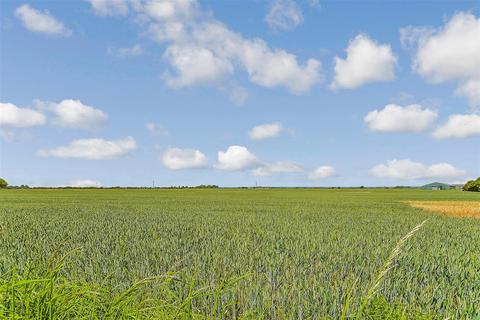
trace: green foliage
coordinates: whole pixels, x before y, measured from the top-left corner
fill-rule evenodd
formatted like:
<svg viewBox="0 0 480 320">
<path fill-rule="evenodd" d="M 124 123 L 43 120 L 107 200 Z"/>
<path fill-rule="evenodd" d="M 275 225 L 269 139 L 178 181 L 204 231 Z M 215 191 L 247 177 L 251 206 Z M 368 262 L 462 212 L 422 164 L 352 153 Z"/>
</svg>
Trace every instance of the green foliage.
<svg viewBox="0 0 480 320">
<path fill-rule="evenodd" d="M 6 188 L 8 185 L 7 181 L 5 179 L 1 178 L 0 179 L 0 188 Z"/>
<path fill-rule="evenodd" d="M 48 265 L 45 269 L 34 269 L 33 272 L 41 272 L 35 277 L 23 278 L 12 270 L 7 276 L 0 279 L 0 319 L 160 319 L 165 320 L 172 319 L 214 319 L 217 314 L 227 314 L 229 310 L 221 307 L 213 308 L 210 315 L 206 316 L 195 313 L 192 306 L 197 299 L 208 298 L 215 307 L 223 293 L 229 290 L 244 278 L 231 279 L 215 287 L 195 289 L 195 281 L 186 279 L 190 289 L 185 296 L 177 295 L 172 288 L 174 282 L 185 282 L 174 273 L 142 280 L 119 292 L 113 292 L 106 288 L 85 282 L 68 280 L 60 274 L 64 267 L 64 257 L 58 263 Z M 153 300 L 151 292 L 156 291 L 157 295 Z"/>
<path fill-rule="evenodd" d="M 375 314 L 389 314 L 398 309 L 404 310 L 405 319 L 413 319 L 422 314 L 436 314 L 443 319 L 462 319 L 478 317 L 480 253 L 480 220 L 451 218 L 408 207 L 403 200 L 478 200 L 477 194 L 457 191 L 438 193 L 419 190 L 381 189 L 316 190 L 312 189 L 249 189 L 87 190 L 8 189 L 0 192 L 0 268 L 2 293 L 12 292 L 11 283 L 51 278 L 49 271 L 41 272 L 62 243 L 62 253 L 81 246 L 82 250 L 71 253 L 53 282 L 41 282 L 25 290 L 36 293 L 22 298 L 30 310 L 48 310 L 34 301 L 51 301 L 64 318 L 81 318 L 62 311 L 69 301 L 80 301 L 71 308 L 88 319 L 105 318 L 106 310 L 112 310 L 113 301 L 117 301 L 118 318 L 151 318 L 170 319 L 183 317 L 216 319 L 339 319 L 345 310 L 345 319 L 353 319 L 370 287 L 379 282 L 360 316 L 369 319 Z M 389 259 L 397 241 L 425 219 L 430 219 L 415 236 L 402 246 L 401 253 Z M 12 298 L 1 298 L 3 310 L 8 309 L 12 300 L 19 309 L 22 303 Z M 391 260 L 387 274 L 378 281 L 378 272 Z M 136 289 L 127 302 L 121 298 L 133 285 Z M 54 300 L 42 293 L 52 283 Z M 24 308 L 16 310 L 18 319 L 26 312 Z M 23 287 L 14 294 L 21 297 Z M 158 278 L 159 274 L 173 278 Z M 85 293 L 74 297 L 75 292 Z"/>
<path fill-rule="evenodd" d="M 164 276 L 154 277 L 137 282 L 120 292 L 114 293 L 97 285 L 67 279 L 61 273 L 65 266 L 63 259 L 53 265 L 49 265 L 43 270 L 33 270 L 41 273 L 37 277 L 23 278 L 13 271 L 0 279 L 0 319 L 23 319 L 27 320 L 40 319 L 50 320 L 57 319 L 100 319 L 104 320 L 115 319 L 188 320 L 231 319 L 262 319 L 254 312 L 248 312 L 242 315 L 236 314 L 232 301 L 221 301 L 222 294 L 229 290 L 233 290 L 244 277 L 229 280 L 215 287 L 194 289 L 195 283 L 194 279 L 188 280 L 193 286 L 186 296 L 178 296 L 172 289 L 173 282 L 184 281 L 173 273 Z M 435 316 L 409 311 L 403 304 L 389 304 L 384 297 L 377 297 L 371 300 L 361 315 L 351 315 L 347 319 L 396 320 L 406 320 L 410 319 L 435 320 L 440 318 Z M 211 309 L 209 314 L 200 314 L 195 312 L 192 307 L 196 301 L 206 297 L 210 298 Z M 151 299 L 152 291 L 161 292 L 162 298 Z M 323 320 L 334 320 L 326 316 Z M 339 319 L 346 320 L 345 314 Z M 347 303 L 343 309 L 349 309 Z"/>
<path fill-rule="evenodd" d="M 480 192 L 480 177 L 475 180 L 471 180 L 466 183 L 463 187 L 464 192 L 465 191 Z"/>
<path fill-rule="evenodd" d="M 31 269 L 35 274 L 40 273 L 36 278 L 23 279 L 12 270 L 7 277 L 0 279 L 0 318 L 5 319 L 106 319 L 213 319 L 219 318 L 246 319 L 256 318 L 252 311 L 240 316 L 235 311 L 235 305 L 230 301 L 222 299 L 222 295 L 248 276 L 239 277 L 220 282 L 216 287 L 196 289 L 196 279 L 192 278 L 187 282 L 189 289 L 185 296 L 176 295 L 173 284 L 183 280 L 173 273 L 138 281 L 120 293 L 112 293 L 108 289 L 83 282 L 74 282 L 60 275 L 65 266 L 65 255 L 57 261 L 50 259 L 45 270 Z M 359 310 L 351 315 L 349 319 L 434 319 L 434 317 L 410 312 L 402 305 L 391 305 L 382 297 L 374 297 L 376 289 L 385 276 L 407 240 L 423 226 L 425 220 L 400 240 L 390 254 L 374 284 L 368 291 Z M 197 314 L 192 307 L 193 303 L 200 298 L 208 298 L 211 305 L 210 314 Z M 345 320 L 351 303 L 355 282 L 347 293 L 340 320 Z M 154 290 L 158 295 L 152 299 L 149 293 Z M 279 318 L 286 318 L 284 314 Z"/>
<path fill-rule="evenodd" d="M 371 301 L 366 309 L 362 315 L 359 319 L 377 320 L 408 320 L 412 319 L 419 320 L 440 320 L 441 318 L 433 314 L 424 313 L 417 311 L 413 311 L 409 310 L 407 306 L 397 303 L 392 304 L 387 302 L 386 298 L 382 296 L 381 297 L 377 297 Z"/>
</svg>

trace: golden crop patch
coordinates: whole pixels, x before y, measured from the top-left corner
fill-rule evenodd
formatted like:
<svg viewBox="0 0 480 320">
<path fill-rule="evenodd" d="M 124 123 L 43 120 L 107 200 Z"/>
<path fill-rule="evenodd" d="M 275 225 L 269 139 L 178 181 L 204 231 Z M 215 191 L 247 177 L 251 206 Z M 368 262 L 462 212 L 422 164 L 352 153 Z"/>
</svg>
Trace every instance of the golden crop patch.
<svg viewBox="0 0 480 320">
<path fill-rule="evenodd" d="M 473 217 L 480 218 L 480 201 L 406 201 L 410 206 L 444 214 L 452 216 L 461 217 Z"/>
</svg>

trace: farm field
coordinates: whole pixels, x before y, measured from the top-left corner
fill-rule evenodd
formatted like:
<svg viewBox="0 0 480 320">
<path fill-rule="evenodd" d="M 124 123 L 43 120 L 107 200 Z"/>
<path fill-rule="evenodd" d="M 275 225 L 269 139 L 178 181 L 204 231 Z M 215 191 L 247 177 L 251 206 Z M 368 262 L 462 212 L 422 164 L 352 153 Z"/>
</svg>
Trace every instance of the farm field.
<svg viewBox="0 0 480 320">
<path fill-rule="evenodd" d="M 140 313 L 128 315 L 132 318 L 169 318 L 152 307 L 162 301 L 176 313 L 171 318 L 191 317 L 269 319 L 340 319 L 343 313 L 353 316 L 400 238 L 425 220 L 424 224 L 404 245 L 380 284 L 374 298 L 380 305 L 402 307 L 413 318 L 421 314 L 426 318 L 473 319 L 480 318 L 480 220 L 475 218 L 457 218 L 410 207 L 405 201 L 480 201 L 480 194 L 457 191 L 431 191 L 407 189 L 236 189 L 203 190 L 195 189 L 172 190 L 74 189 L 56 190 L 39 189 L 35 190 L 0 190 L 0 272 L 3 278 L 0 293 L 4 309 L 11 306 L 5 288 L 13 278 L 24 279 L 41 278 L 49 263 L 66 254 L 64 265 L 58 272 L 59 281 L 67 281 L 83 288 L 94 288 L 113 301 L 139 280 L 168 274 L 168 280 L 150 280 L 130 302 L 146 307 Z M 102 317 L 106 310 L 89 310 L 87 318 Z"/>
</svg>

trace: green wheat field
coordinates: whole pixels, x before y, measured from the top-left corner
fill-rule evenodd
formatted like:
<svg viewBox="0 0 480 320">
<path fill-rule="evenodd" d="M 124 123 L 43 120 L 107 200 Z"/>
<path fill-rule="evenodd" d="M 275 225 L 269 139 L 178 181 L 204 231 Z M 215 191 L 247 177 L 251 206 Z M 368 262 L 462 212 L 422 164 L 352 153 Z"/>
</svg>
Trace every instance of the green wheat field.
<svg viewBox="0 0 480 320">
<path fill-rule="evenodd" d="M 480 200 L 479 194 L 457 191 L 431 191 L 408 189 L 171 189 L 71 189 L 57 190 L 0 190 L 0 318 L 13 319 L 342 319 L 480 319 L 480 220 L 473 218 L 454 218 L 409 207 L 404 200 Z"/>
</svg>

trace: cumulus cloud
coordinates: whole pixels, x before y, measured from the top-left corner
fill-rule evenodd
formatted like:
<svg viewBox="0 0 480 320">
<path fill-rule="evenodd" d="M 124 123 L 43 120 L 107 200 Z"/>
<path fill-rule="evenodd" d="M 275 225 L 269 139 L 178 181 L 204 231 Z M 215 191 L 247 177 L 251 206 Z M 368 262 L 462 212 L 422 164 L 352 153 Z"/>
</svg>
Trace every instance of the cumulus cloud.
<svg viewBox="0 0 480 320">
<path fill-rule="evenodd" d="M 442 163 L 434 164 L 429 166 L 421 163 L 412 161 L 409 159 L 405 159 L 401 160 L 391 160 L 386 163 L 388 164 L 380 164 L 374 167 L 370 171 L 370 175 L 381 178 L 411 180 L 420 179 L 454 179 L 465 175 L 466 171 L 458 169 L 447 163 Z"/>
<path fill-rule="evenodd" d="M 214 84 L 234 73 L 236 66 L 242 67 L 247 73 L 251 82 L 266 87 L 285 87 L 293 93 L 301 93 L 308 90 L 312 86 L 320 81 L 320 62 L 311 58 L 302 65 L 298 63 L 296 56 L 281 49 L 272 49 L 261 39 L 247 40 L 240 35 L 231 31 L 219 22 L 213 21 L 202 25 L 190 35 L 193 43 L 197 43 L 196 48 L 186 44 L 173 44 L 167 49 L 166 54 L 171 65 L 177 73 L 176 77 L 167 79 L 167 84 L 175 86 L 181 85 L 208 84 Z M 193 62 L 206 65 L 209 69 L 198 66 L 189 65 Z M 197 56 L 192 58 L 193 52 Z"/>
<path fill-rule="evenodd" d="M 37 126 L 42 125 L 46 123 L 46 119 L 45 115 L 40 112 L 33 109 L 25 108 L 21 108 L 11 103 L 0 103 L 0 126 L 5 127 L 10 127 L 23 128 Z"/>
<path fill-rule="evenodd" d="M 321 62 L 312 58 L 302 62 L 293 54 L 281 49 L 270 47 L 264 40 L 257 38 L 247 38 L 240 34 L 231 30 L 221 22 L 214 18 L 211 13 L 203 11 L 196 0 L 159 0 L 157 1 L 137 1 L 131 6 L 135 13 L 137 19 L 141 20 L 146 29 L 146 33 L 158 42 L 167 44 L 163 57 L 170 67 L 164 74 L 164 78 L 167 85 L 176 88 L 197 85 L 209 85 L 222 88 L 225 82 L 239 70 L 245 71 L 252 83 L 269 88 L 283 87 L 294 93 L 298 94 L 306 91 L 321 81 Z"/>
<path fill-rule="evenodd" d="M 27 3 L 18 7 L 15 11 L 15 16 L 21 21 L 25 28 L 29 30 L 37 33 L 41 33 L 54 36 L 69 37 L 72 33 L 72 31 L 65 27 L 63 23 L 52 16 L 48 10 L 41 11 L 31 7 Z"/>
<path fill-rule="evenodd" d="M 308 174 L 308 178 L 311 180 L 318 180 L 323 179 L 334 176 L 336 172 L 335 168 L 331 166 L 320 166 L 312 171 Z"/>
<path fill-rule="evenodd" d="M 466 114 L 464 115 L 458 114 L 456 115 L 450 115 L 447 121 L 443 124 L 438 127 L 433 133 L 433 137 L 438 139 L 453 138 L 463 138 L 474 135 L 480 135 L 480 115 L 472 114 Z"/>
<path fill-rule="evenodd" d="M 401 36 L 403 44 L 407 44 L 415 50 L 414 54 L 413 69 L 419 74 L 433 83 L 441 83 L 446 81 L 455 80 L 461 83 L 456 93 L 467 97 L 471 105 L 476 107 L 480 106 L 479 92 L 480 70 L 480 18 L 476 18 L 474 14 L 466 12 L 458 12 L 440 28 L 415 27 L 411 26 L 401 29 Z"/>
<path fill-rule="evenodd" d="M 127 155 L 137 147 L 136 143 L 132 136 L 131 136 L 118 140 L 106 140 L 99 138 L 73 140 L 69 145 L 51 149 L 41 150 L 38 153 L 39 156 L 47 157 L 70 158 L 74 158 L 92 160 L 107 160 L 119 158 Z"/>
<path fill-rule="evenodd" d="M 424 28 L 419 30 L 413 27 L 402 29 L 404 39 L 410 37 L 412 42 L 417 45 L 413 68 L 420 74 L 433 82 L 441 82 L 452 79 L 476 78 L 480 77 L 480 44 L 478 40 L 480 37 L 480 20 L 470 13 L 460 12 L 452 17 L 444 26 L 438 29 L 432 29 Z"/>
<path fill-rule="evenodd" d="M 295 1 L 291 0 L 275 0 L 271 5 L 268 13 L 265 18 L 266 21 L 272 30 L 290 30 L 294 28 L 303 23 L 303 15 L 301 9 Z"/>
<path fill-rule="evenodd" d="M 162 154 L 161 160 L 164 166 L 171 170 L 191 169 L 198 168 L 207 167 L 208 163 L 207 157 L 201 152 L 199 150 L 191 149 L 169 148 Z"/>
<path fill-rule="evenodd" d="M 90 3 L 95 14 L 102 16 L 109 16 L 126 15 L 128 12 L 128 6 L 126 0 L 89 0 Z"/>
<path fill-rule="evenodd" d="M 476 80 L 468 80 L 459 85 L 455 91 L 455 94 L 461 96 L 466 97 L 468 101 L 469 106 L 473 108 L 480 106 L 480 78 Z"/>
<path fill-rule="evenodd" d="M 395 78 L 395 67 L 397 62 L 397 58 L 393 53 L 390 45 L 386 44 L 380 44 L 369 38 L 367 35 L 359 34 L 350 42 L 346 50 L 348 56 L 344 59 L 340 58 L 337 55 L 334 59 L 335 65 L 335 75 L 334 80 L 331 85 L 332 89 L 353 89 L 368 83 L 390 81 Z"/>
<path fill-rule="evenodd" d="M 255 126 L 248 133 L 250 138 L 254 140 L 258 140 L 270 138 L 277 136 L 281 133 L 284 129 L 281 123 L 277 122 L 272 122 L 274 123 L 269 123 Z"/>
<path fill-rule="evenodd" d="M 309 59 L 304 63 L 300 65 L 297 61 L 297 57 L 281 49 L 270 49 L 264 41 L 259 39 L 246 41 L 239 47 L 237 53 L 252 82 L 262 86 L 271 88 L 276 87 L 284 87 L 293 93 L 299 94 L 309 90 L 312 86 L 321 81 L 320 70 L 321 66 L 320 61 L 313 59 Z M 246 51 L 240 51 L 243 46 Z"/>
<path fill-rule="evenodd" d="M 55 124 L 63 127 L 79 129 L 93 129 L 98 127 L 104 123 L 108 118 L 107 114 L 104 112 L 91 106 L 83 104 L 80 100 L 66 99 L 58 103 L 52 102 L 46 102 L 38 100 L 34 100 L 37 107 L 50 111 L 56 115 L 53 121 Z"/>
<path fill-rule="evenodd" d="M 260 162 L 256 156 L 250 152 L 247 148 L 243 146 L 234 145 L 229 147 L 225 152 L 221 151 L 218 152 L 218 162 L 215 167 L 222 170 L 235 171 L 239 171 L 253 168 L 260 165 Z"/>
<path fill-rule="evenodd" d="M 370 112 L 364 117 L 364 121 L 371 130 L 381 132 L 418 132 L 426 130 L 434 122 L 438 115 L 435 111 L 428 109 L 416 104 L 410 105 L 404 107 L 394 104 L 390 104 L 385 106 L 382 110 L 375 110 Z"/>
<path fill-rule="evenodd" d="M 252 175 L 257 176 L 271 176 L 278 173 L 296 173 L 303 172 L 303 167 L 299 164 L 295 162 L 291 161 L 282 161 L 271 164 L 266 164 L 253 170 L 252 171 Z"/>
<path fill-rule="evenodd" d="M 164 55 L 165 58 L 175 70 L 175 74 L 166 73 L 164 77 L 168 86 L 175 87 L 181 87 L 190 86 L 194 84 L 211 85 L 218 84 L 228 75 L 233 74 L 233 65 L 230 60 L 220 57 L 210 50 L 202 47 L 182 45 L 183 46 L 171 45 L 166 51 Z"/>
</svg>

